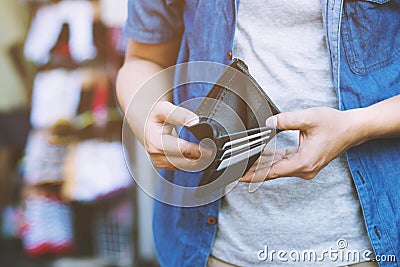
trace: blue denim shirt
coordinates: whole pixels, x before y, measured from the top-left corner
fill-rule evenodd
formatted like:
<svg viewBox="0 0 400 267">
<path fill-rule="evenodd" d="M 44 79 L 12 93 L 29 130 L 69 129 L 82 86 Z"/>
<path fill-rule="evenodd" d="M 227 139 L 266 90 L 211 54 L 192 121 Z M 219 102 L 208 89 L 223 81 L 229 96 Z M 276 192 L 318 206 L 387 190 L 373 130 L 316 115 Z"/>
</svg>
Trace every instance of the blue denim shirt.
<svg viewBox="0 0 400 267">
<path fill-rule="evenodd" d="M 396 95 L 400 94 L 400 0 L 326 0 L 322 9 L 335 86 L 338 94 L 340 110 L 346 110 L 368 106 Z M 233 0 L 220 1 L 198 0 L 162 0 L 140 1 L 129 0 L 129 15 L 124 32 L 132 39 L 146 43 L 158 43 L 167 42 L 178 38 L 182 40 L 177 63 L 192 61 L 209 61 L 229 64 L 236 22 L 236 11 L 239 3 Z M 347 151 L 348 162 L 360 200 L 368 233 L 376 255 L 394 255 L 400 260 L 400 138 L 371 140 Z M 186 208 L 174 207 L 155 201 L 153 225 L 155 245 L 160 264 L 164 266 L 205 266 L 212 246 L 216 231 L 220 201 L 198 207 Z M 176 91 L 174 97 L 176 104 L 195 97 L 205 96 L 210 86 L 187 85 L 184 90 Z M 177 171 L 164 174 L 176 183 L 187 186 L 195 186 L 200 174 Z M 398 262 L 380 262 L 380 266 L 400 266 Z M 183 133 L 183 138 L 192 139 L 187 133 Z"/>
</svg>

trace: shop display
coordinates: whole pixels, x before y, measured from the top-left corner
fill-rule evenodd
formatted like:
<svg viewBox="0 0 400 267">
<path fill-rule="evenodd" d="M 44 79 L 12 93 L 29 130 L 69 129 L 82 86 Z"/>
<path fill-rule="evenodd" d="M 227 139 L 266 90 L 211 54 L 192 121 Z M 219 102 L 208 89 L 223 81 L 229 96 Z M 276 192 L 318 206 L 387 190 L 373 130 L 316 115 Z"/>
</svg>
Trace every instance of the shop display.
<svg viewBox="0 0 400 267">
<path fill-rule="evenodd" d="M 69 47 L 72 58 L 77 62 L 81 62 L 92 59 L 96 56 L 96 49 L 93 42 L 93 7 L 90 1 L 84 0 L 64 0 L 57 3 L 43 6 L 39 8 L 32 22 L 26 42 L 24 51 L 26 58 L 34 62 L 39 65 L 43 65 L 49 62 L 50 58 L 50 51 L 55 45 L 58 39 L 64 24 L 69 24 Z"/>
<path fill-rule="evenodd" d="M 123 52 L 126 42 L 123 36 L 118 15 L 105 12 L 103 3 L 103 17 L 96 13 L 99 9 L 100 1 L 78 0 L 64 0 L 58 1 L 42 0 L 25 0 L 24 3 L 31 8 L 31 22 L 23 51 L 25 57 L 36 65 L 38 69 L 32 87 L 30 122 L 31 127 L 21 167 L 24 185 L 22 192 L 22 222 L 20 226 L 23 247 L 27 255 L 35 257 L 72 255 L 87 256 L 102 256 L 104 264 L 113 262 L 116 266 L 130 266 L 136 262 L 135 234 L 136 224 L 134 213 L 136 207 L 133 182 L 125 163 L 121 139 L 122 117 L 115 102 L 113 90 L 116 73 L 123 60 Z M 118 254 L 110 254 L 104 241 L 112 234 L 108 229 L 119 229 Z M 114 260 L 117 255 L 127 257 L 122 261 Z M 123 201 L 115 200 L 122 197 Z"/>
</svg>

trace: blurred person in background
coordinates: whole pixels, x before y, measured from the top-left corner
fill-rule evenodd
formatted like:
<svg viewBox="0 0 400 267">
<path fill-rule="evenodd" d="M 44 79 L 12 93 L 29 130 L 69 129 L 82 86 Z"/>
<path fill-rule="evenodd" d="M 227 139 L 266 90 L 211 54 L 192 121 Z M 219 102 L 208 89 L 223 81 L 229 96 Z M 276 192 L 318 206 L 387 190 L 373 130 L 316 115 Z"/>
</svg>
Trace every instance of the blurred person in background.
<svg viewBox="0 0 400 267">
<path fill-rule="evenodd" d="M 312 250 L 321 256 L 323 251 L 336 246 L 337 240 L 344 240 L 351 250 L 370 251 L 369 258 L 332 263 L 327 256 L 322 266 L 377 266 L 377 262 L 370 262 L 374 255 L 394 255 L 400 257 L 400 211 L 399 207 L 400 195 L 400 112 L 400 1 L 336 1 L 332 0 L 282 1 L 269 2 L 252 0 L 232 1 L 192 1 L 170 0 L 138 1 L 130 0 L 125 32 L 130 39 L 124 64 L 119 73 L 117 88 L 120 102 L 125 109 L 143 82 L 154 74 L 174 64 L 193 61 L 208 61 L 229 64 L 233 56 L 244 59 L 257 80 L 284 112 L 272 119 L 282 129 L 295 131 L 278 136 L 280 160 L 274 163 L 269 171 L 262 167 L 251 169 L 240 181 L 270 180 L 251 195 L 247 190 L 246 183 L 240 183 L 223 198 L 210 204 L 194 208 L 173 207 L 156 201 L 153 222 L 156 250 L 161 266 L 256 266 L 264 263 L 257 254 L 266 244 L 270 250 L 297 251 Z M 165 150 L 160 137 L 163 124 L 186 125 L 196 120 L 195 114 L 188 110 L 174 106 L 188 99 L 205 95 L 207 91 L 198 89 L 197 85 L 188 85 L 185 89 L 167 97 L 156 106 L 147 123 L 138 109 L 128 114 L 132 129 L 138 139 L 144 144 L 155 165 L 160 168 L 173 168 L 165 155 L 187 155 L 197 158 L 200 154 L 199 146 L 191 142 L 179 140 L 181 151 Z M 197 174 L 176 170 L 173 182 L 198 179 Z M 399 266 L 398 262 L 381 262 L 380 266 Z M 286 264 L 275 258 L 271 265 Z M 299 265 L 311 266 L 312 262 L 303 262 Z M 155 88 L 162 96 L 164 88 Z"/>
</svg>

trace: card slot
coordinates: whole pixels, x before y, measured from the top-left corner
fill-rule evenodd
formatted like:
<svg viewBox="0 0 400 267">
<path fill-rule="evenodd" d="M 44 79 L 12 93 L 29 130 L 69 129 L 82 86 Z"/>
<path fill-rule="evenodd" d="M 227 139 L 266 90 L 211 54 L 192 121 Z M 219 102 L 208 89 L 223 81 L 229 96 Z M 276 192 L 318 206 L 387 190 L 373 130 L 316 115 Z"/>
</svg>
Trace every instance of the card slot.
<svg viewBox="0 0 400 267">
<path fill-rule="evenodd" d="M 230 146 L 233 146 L 250 140 L 253 139 L 260 137 L 262 137 L 271 133 L 271 130 L 267 130 L 265 131 L 259 132 L 255 134 L 254 134 L 239 138 L 239 139 L 232 140 L 225 143 L 222 148 L 225 149 Z"/>
<path fill-rule="evenodd" d="M 253 128 L 246 130 L 222 135 L 218 137 L 219 141 L 220 139 L 222 143 L 223 144 L 229 141 L 234 140 L 245 137 L 262 132 L 268 131 L 269 130 L 274 131 L 277 133 L 281 131 L 279 128 L 272 127 L 268 126 L 263 126 L 265 127 Z"/>
<path fill-rule="evenodd" d="M 231 157 L 235 156 L 244 152 L 248 152 L 250 150 L 255 147 L 257 147 L 261 145 L 266 144 L 266 143 L 261 142 L 257 142 L 257 143 L 249 147 L 244 148 L 238 151 L 236 151 L 232 153 L 230 153 L 230 154 L 223 157 L 220 157 L 220 161 L 227 159 L 229 159 Z"/>
<path fill-rule="evenodd" d="M 222 161 L 217 168 L 217 172 L 218 171 L 222 170 L 230 166 L 240 162 L 245 159 L 247 159 L 259 153 L 264 149 L 265 145 L 264 143 L 260 145 L 244 152 L 240 154 L 228 158 Z"/>
<path fill-rule="evenodd" d="M 224 159 L 227 157 L 232 156 L 244 150 L 248 150 L 258 145 L 266 142 L 270 137 L 270 135 L 267 135 L 267 136 L 260 138 L 254 139 L 254 140 L 250 142 L 245 142 L 247 143 L 237 146 L 233 147 L 225 151 L 222 156 L 222 159 Z"/>
</svg>

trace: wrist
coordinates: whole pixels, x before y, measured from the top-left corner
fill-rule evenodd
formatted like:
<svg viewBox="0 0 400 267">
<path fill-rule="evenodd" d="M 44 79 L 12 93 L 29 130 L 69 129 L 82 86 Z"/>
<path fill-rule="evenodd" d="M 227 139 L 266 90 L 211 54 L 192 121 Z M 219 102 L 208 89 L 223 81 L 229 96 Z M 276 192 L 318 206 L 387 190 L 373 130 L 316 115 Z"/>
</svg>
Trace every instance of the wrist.
<svg viewBox="0 0 400 267">
<path fill-rule="evenodd" d="M 373 137 L 373 124 L 374 126 L 373 120 L 369 111 L 367 108 L 360 108 L 344 111 L 343 112 L 344 117 L 347 122 L 347 127 L 346 131 L 350 137 L 348 145 L 349 148 L 355 146 L 359 145 L 369 140 Z"/>
</svg>

